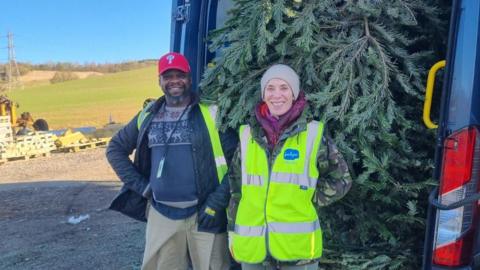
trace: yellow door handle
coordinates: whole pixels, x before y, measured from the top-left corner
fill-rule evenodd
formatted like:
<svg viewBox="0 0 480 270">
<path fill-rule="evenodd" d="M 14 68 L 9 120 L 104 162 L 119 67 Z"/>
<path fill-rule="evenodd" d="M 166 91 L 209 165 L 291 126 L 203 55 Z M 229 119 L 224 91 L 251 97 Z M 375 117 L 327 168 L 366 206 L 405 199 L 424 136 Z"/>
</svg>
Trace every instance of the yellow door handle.
<svg viewBox="0 0 480 270">
<path fill-rule="evenodd" d="M 424 105 L 423 110 L 423 119 L 424 123 L 429 129 L 433 129 L 438 127 L 438 125 L 433 123 L 430 117 L 431 108 L 434 85 L 437 71 L 442 68 L 444 68 L 446 64 L 446 60 L 442 60 L 433 65 L 429 72 L 427 80 L 427 84 L 426 89 Z"/>
</svg>

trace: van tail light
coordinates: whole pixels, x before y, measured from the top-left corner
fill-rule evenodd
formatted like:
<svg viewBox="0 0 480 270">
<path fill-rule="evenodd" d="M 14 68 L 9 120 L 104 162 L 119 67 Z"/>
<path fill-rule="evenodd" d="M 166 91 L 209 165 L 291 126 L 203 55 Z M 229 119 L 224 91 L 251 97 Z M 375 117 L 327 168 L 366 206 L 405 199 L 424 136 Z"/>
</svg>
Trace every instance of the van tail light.
<svg viewBox="0 0 480 270">
<path fill-rule="evenodd" d="M 480 162 L 480 141 L 479 132 L 476 127 L 469 127 L 452 134 L 445 140 L 444 145 L 443 158 L 438 199 L 441 204 L 447 205 L 458 202 L 479 192 Z M 468 265 L 472 262 L 473 245 L 475 240 L 476 230 L 478 230 L 479 206 L 478 202 L 472 202 L 451 210 L 437 210 L 437 218 L 435 226 L 433 260 L 434 264 L 446 266 L 461 266 Z"/>
</svg>

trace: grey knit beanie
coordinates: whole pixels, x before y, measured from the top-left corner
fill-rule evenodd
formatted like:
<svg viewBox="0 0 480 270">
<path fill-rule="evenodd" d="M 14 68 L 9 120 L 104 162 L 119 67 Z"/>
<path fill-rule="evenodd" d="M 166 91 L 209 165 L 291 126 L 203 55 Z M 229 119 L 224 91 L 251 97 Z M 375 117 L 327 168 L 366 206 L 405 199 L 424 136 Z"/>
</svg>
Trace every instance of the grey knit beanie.
<svg viewBox="0 0 480 270">
<path fill-rule="evenodd" d="M 297 74 L 292 68 L 286 65 L 282 64 L 275 64 L 268 69 L 263 75 L 261 79 L 261 96 L 263 100 L 266 85 L 270 80 L 274 78 L 283 80 L 287 82 L 291 88 L 293 92 L 294 100 L 296 100 L 299 94 L 300 88 L 299 76 Z"/>
</svg>

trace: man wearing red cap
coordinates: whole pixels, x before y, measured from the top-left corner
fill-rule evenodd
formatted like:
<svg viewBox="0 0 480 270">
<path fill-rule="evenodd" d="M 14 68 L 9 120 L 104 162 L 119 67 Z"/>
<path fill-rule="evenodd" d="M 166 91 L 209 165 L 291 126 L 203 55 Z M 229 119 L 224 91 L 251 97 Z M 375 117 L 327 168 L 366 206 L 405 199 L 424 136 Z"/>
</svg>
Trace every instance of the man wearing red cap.
<svg viewBox="0 0 480 270">
<path fill-rule="evenodd" d="M 112 167 L 124 184 L 120 192 L 109 207 L 138 220 L 147 221 L 146 240 L 142 269 L 188 269 L 189 254 L 193 269 L 208 270 L 229 269 L 229 259 L 226 236 L 226 216 L 225 209 L 228 203 L 229 187 L 226 177 L 227 161 L 230 162 L 238 141 L 237 134 L 231 130 L 220 134 L 215 125 L 216 107 L 200 103 L 198 95 L 192 89 L 189 63 L 183 55 L 171 52 L 161 57 L 158 63 L 159 81 L 164 96 L 149 104 L 112 138 L 107 149 L 107 157 Z M 133 162 L 128 158 L 134 149 L 135 153 Z"/>
</svg>

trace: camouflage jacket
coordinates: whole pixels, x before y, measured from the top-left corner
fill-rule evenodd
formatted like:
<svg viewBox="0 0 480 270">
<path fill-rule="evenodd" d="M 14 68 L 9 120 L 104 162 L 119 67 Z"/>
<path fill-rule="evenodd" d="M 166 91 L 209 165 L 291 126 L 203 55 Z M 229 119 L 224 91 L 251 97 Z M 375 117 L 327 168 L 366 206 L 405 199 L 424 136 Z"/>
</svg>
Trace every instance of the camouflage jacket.
<svg viewBox="0 0 480 270">
<path fill-rule="evenodd" d="M 333 141 L 327 135 L 326 128 L 322 137 L 322 141 L 319 147 L 317 159 L 317 167 L 319 171 L 319 178 L 317 182 L 317 186 L 313 201 L 317 207 L 322 207 L 330 204 L 342 198 L 350 189 L 352 181 L 347 164 L 342 155 L 338 150 Z M 262 128 L 255 118 L 255 116 L 251 117 L 249 123 L 251 130 L 253 139 L 265 150 L 268 156 L 273 155 L 273 158 L 268 160 L 275 160 L 287 138 L 294 136 L 302 131 L 306 130 L 307 125 L 306 108 L 301 116 L 288 128 L 281 135 L 278 143 L 271 153 L 267 150 L 267 140 Z M 241 163 L 240 146 L 238 146 L 234 154 L 229 170 L 229 176 L 231 196 L 228 209 L 228 226 L 229 230 L 233 230 L 237 211 L 241 196 Z"/>
</svg>

